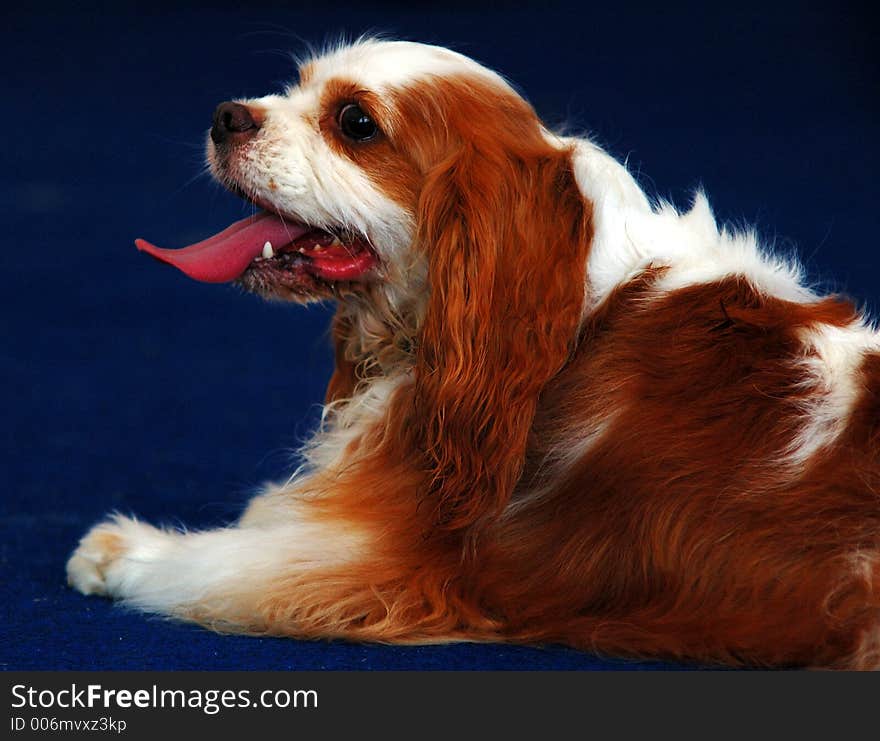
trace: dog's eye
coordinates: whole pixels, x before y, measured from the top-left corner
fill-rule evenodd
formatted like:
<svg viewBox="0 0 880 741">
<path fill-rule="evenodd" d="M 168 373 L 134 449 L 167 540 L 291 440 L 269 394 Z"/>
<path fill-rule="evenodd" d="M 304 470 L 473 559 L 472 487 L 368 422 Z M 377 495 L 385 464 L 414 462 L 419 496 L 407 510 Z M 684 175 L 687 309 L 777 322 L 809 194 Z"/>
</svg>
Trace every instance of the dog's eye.
<svg viewBox="0 0 880 741">
<path fill-rule="evenodd" d="M 357 104 L 346 104 L 339 113 L 338 120 L 340 129 L 345 136 L 355 141 L 362 142 L 373 138 L 378 132 L 378 128 L 376 124 L 369 115 L 362 110 Z"/>
</svg>

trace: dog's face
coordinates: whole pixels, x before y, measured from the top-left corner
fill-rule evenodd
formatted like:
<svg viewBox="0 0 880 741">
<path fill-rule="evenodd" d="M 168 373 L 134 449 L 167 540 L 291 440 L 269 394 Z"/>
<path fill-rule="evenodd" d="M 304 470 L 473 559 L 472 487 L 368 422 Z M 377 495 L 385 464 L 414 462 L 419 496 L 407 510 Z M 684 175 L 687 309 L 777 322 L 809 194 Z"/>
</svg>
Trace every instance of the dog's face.
<svg viewBox="0 0 880 741">
<path fill-rule="evenodd" d="M 299 83 L 278 94 L 219 106 L 206 150 L 213 175 L 228 188 L 282 219 L 294 239 L 261 252 L 238 278 L 240 284 L 265 296 L 309 300 L 381 284 L 390 295 L 410 296 L 425 285 L 427 250 L 418 249 L 420 231 L 444 204 L 425 196 L 435 170 L 471 146 L 480 146 L 474 139 L 504 141 L 526 127 L 533 137 L 541 127 L 530 107 L 496 74 L 449 50 L 414 43 L 369 41 L 328 53 L 302 65 Z"/>
</svg>

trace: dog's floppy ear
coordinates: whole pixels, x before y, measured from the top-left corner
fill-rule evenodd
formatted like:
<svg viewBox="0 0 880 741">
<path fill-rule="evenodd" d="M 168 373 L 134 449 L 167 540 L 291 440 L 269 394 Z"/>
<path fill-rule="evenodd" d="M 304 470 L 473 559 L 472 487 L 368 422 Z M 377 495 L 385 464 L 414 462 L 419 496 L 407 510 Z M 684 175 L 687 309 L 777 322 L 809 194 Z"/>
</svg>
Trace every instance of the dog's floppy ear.
<svg viewBox="0 0 880 741">
<path fill-rule="evenodd" d="M 432 480 L 428 495 L 443 528 L 465 529 L 500 511 L 509 499 L 522 471 L 528 436 L 541 390 L 567 361 L 574 342 L 583 305 L 586 256 L 591 235 L 590 210 L 578 190 L 572 173 L 570 152 L 552 148 L 542 140 L 527 147 L 520 141 L 469 141 L 429 173 L 420 201 L 419 240 L 428 257 L 430 298 L 417 353 L 414 416 Z"/>
</svg>

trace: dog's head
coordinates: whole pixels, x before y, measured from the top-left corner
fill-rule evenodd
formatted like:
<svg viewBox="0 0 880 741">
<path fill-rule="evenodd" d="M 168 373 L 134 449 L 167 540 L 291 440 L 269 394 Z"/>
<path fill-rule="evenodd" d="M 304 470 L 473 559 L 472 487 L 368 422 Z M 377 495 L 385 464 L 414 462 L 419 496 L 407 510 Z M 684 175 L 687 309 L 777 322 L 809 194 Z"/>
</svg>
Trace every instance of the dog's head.
<svg viewBox="0 0 880 741">
<path fill-rule="evenodd" d="M 448 49 L 408 42 L 367 40 L 331 51 L 301 64 L 299 82 L 280 95 L 223 103 L 216 110 L 207 145 L 207 160 L 216 179 L 261 209 L 258 214 L 197 245 L 171 252 L 139 241 L 140 247 L 199 279 L 220 282 L 232 280 L 267 296 L 303 300 L 325 297 L 366 284 L 387 283 L 398 297 L 424 290 L 430 257 L 447 226 L 455 228 L 457 216 L 474 200 L 474 208 L 482 208 L 482 229 L 502 215 L 510 218 L 511 194 L 521 199 L 541 183 L 522 181 L 538 174 L 542 159 L 554 159 L 560 154 L 531 108 L 499 75 Z M 520 195 L 504 192 L 521 188 Z"/>
<path fill-rule="evenodd" d="M 366 40 L 314 58 L 300 67 L 300 81 L 281 95 L 224 103 L 217 108 L 208 144 L 208 161 L 217 179 L 262 209 L 258 214 L 197 245 L 179 250 L 161 250 L 141 241 L 138 246 L 199 280 L 234 281 L 266 296 L 300 300 L 351 296 L 362 310 L 381 300 L 386 308 L 379 316 L 397 316 L 410 331 L 407 360 L 415 370 L 414 408 L 425 408 L 421 445 L 434 459 L 431 465 L 452 490 L 464 491 L 487 476 L 500 479 L 487 488 L 506 496 L 518 476 L 527 430 L 540 389 L 565 361 L 576 334 L 584 299 L 584 274 L 590 238 L 590 209 L 575 184 L 569 145 L 548 133 L 531 107 L 500 76 L 454 51 L 414 43 Z"/>
</svg>

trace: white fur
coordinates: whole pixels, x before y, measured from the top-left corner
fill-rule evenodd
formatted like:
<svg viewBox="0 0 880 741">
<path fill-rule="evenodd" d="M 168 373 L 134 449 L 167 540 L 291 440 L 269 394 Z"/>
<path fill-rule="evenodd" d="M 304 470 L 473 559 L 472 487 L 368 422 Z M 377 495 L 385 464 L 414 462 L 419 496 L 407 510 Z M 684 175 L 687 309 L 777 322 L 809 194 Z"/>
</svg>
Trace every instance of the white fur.
<svg viewBox="0 0 880 741">
<path fill-rule="evenodd" d="M 311 468 L 315 470 L 328 470 L 340 465 L 351 455 L 351 447 L 364 430 L 369 429 L 382 419 L 388 407 L 391 396 L 404 385 L 410 383 L 412 377 L 408 374 L 398 374 L 387 377 L 381 377 L 368 384 L 359 394 L 341 404 L 334 404 L 326 407 L 322 416 L 322 428 L 303 452 Z"/>
<path fill-rule="evenodd" d="M 656 286 L 659 292 L 670 292 L 689 285 L 713 282 L 734 275 L 740 275 L 765 294 L 789 301 L 811 301 L 816 295 L 802 284 L 800 266 L 795 262 L 781 259 L 761 249 L 753 232 L 733 233 L 718 229 L 707 199 L 702 192 L 697 192 L 691 210 L 680 215 L 671 205 L 661 202 L 655 208 L 625 167 L 589 141 L 564 139 L 562 143 L 575 144 L 574 171 L 579 188 L 592 205 L 594 234 L 586 269 L 587 312 L 601 304 L 615 288 L 649 266 L 669 268 Z"/>
<path fill-rule="evenodd" d="M 307 462 L 286 484 L 268 487 L 250 503 L 237 526 L 206 532 L 187 532 L 157 528 L 133 519 L 116 516 L 90 530 L 67 564 L 68 582 L 84 594 L 100 594 L 120 599 L 143 610 L 167 614 L 180 614 L 196 603 L 216 605 L 223 598 L 238 605 L 255 605 L 271 581 L 298 576 L 318 567 L 348 563 L 368 551 L 369 537 L 348 527 L 333 526 L 308 520 L 308 499 L 326 494 L 325 482 L 316 483 L 315 473 L 342 467 L 359 435 L 385 412 L 390 395 L 409 378 L 403 375 L 374 382 L 356 397 L 325 412 L 323 428 L 304 452 Z"/>
<path fill-rule="evenodd" d="M 388 197 L 352 162 L 331 149 L 317 125 L 322 94 L 326 84 L 333 80 L 350 81 L 379 94 L 431 76 L 465 74 L 478 75 L 507 90 L 509 86 L 502 77 L 462 55 L 444 48 L 408 42 L 366 39 L 349 46 L 341 46 L 312 61 L 312 74 L 304 84 L 288 87 L 285 94 L 239 101 L 265 110 L 266 117 L 259 134 L 229 161 L 229 173 L 220 171 L 212 142 L 208 141 L 208 159 L 214 173 L 220 180 L 231 179 L 255 200 L 268 205 L 281 214 L 318 228 L 346 228 L 366 236 L 387 265 L 405 260 L 404 252 L 412 243 L 414 216 Z"/>
<path fill-rule="evenodd" d="M 585 316 L 601 304 L 614 289 L 650 266 L 666 268 L 664 273 L 652 288 L 655 299 L 688 286 L 713 282 L 739 275 L 763 295 L 791 302 L 812 302 L 819 297 L 803 283 L 801 266 L 794 260 L 785 260 L 762 248 L 753 232 L 732 233 L 718 228 L 705 195 L 699 191 L 689 212 L 679 213 L 671 205 L 661 202 L 654 208 L 625 167 L 587 140 L 562 140 L 563 144 L 575 144 L 574 171 L 580 189 L 593 206 L 594 234 L 585 273 Z M 823 325 L 803 333 L 804 357 L 792 363 L 808 369 L 808 386 L 815 392 L 802 407 L 802 425 L 781 462 L 799 474 L 808 460 L 835 442 L 845 428 L 860 392 L 858 374 L 865 353 L 880 351 L 880 341 L 875 330 L 860 323 L 844 329 Z M 602 427 L 589 428 L 572 445 L 573 450 L 586 450 L 598 440 Z M 579 459 L 574 455 L 566 459 L 571 464 Z"/>
<path fill-rule="evenodd" d="M 807 387 L 811 392 L 808 401 L 803 404 L 804 424 L 787 452 L 786 460 L 791 466 L 800 467 L 822 450 L 835 443 L 846 428 L 855 405 L 863 391 L 860 381 L 860 368 L 866 353 L 880 352 L 880 338 L 874 330 L 860 322 L 844 328 L 822 325 L 802 332 L 805 355 L 799 362 L 808 374 Z"/>
<path fill-rule="evenodd" d="M 446 77 L 463 74 L 476 75 L 508 91 L 512 91 L 511 86 L 502 76 L 463 55 L 443 47 L 404 41 L 384 41 L 377 39 L 365 38 L 351 45 L 343 44 L 324 52 L 311 60 L 311 78 L 308 86 L 320 86 L 332 79 L 350 80 L 370 90 L 380 93 L 405 86 L 410 83 L 432 77 Z"/>
<path fill-rule="evenodd" d="M 386 261 L 394 259 L 403 247 L 412 242 L 413 216 L 381 192 L 367 176 L 348 159 L 333 151 L 314 122 L 320 111 L 320 87 L 293 88 L 287 96 L 272 95 L 244 102 L 263 108 L 267 114 L 259 134 L 229 159 L 227 172 L 220 170 L 212 142 L 208 146 L 208 159 L 216 176 L 222 180 L 232 180 L 256 201 L 269 205 L 279 213 L 315 227 L 329 229 L 345 228 L 366 236 Z"/>
<path fill-rule="evenodd" d="M 272 488 L 254 500 L 238 526 L 198 534 L 163 530 L 119 516 L 90 530 L 67 564 L 70 583 L 82 592 L 106 594 L 161 614 L 182 614 L 191 604 L 212 604 L 217 615 L 228 601 L 227 617 L 256 603 L 270 581 L 299 576 L 314 567 L 351 562 L 370 550 L 366 535 L 309 521 L 302 506 L 311 497 L 326 494 L 316 475 L 340 468 L 354 451 L 359 437 L 385 413 L 392 395 L 411 380 L 405 371 L 380 375 L 344 404 L 335 405 L 325 416 L 324 427 L 305 452 L 309 464 L 284 486 Z M 263 126 L 226 173 L 219 173 L 211 148 L 208 156 L 218 176 L 232 178 L 252 196 L 281 213 L 314 226 L 352 229 L 368 237 L 385 262 L 416 266 L 405 289 L 424 293 L 425 274 L 410 253 L 415 216 L 390 199 L 355 165 L 329 147 L 316 124 L 323 86 L 339 76 L 379 93 L 436 75 L 477 74 L 509 92 L 511 87 L 497 74 L 452 51 L 418 44 L 367 40 L 334 51 L 312 62 L 309 80 L 280 94 L 249 101 L 267 111 Z M 719 231 L 705 196 L 699 192 L 690 211 L 682 215 L 666 203 L 652 204 L 625 167 L 589 141 L 559 138 L 546 134 L 561 147 L 574 145 L 573 169 L 579 188 L 592 207 L 594 234 L 584 274 L 584 315 L 594 310 L 622 283 L 648 266 L 667 268 L 655 288 L 658 298 L 686 286 L 737 275 L 768 296 L 803 303 L 816 298 L 802 283 L 798 266 L 763 252 L 753 234 Z M 792 363 L 807 369 L 810 387 L 818 391 L 804 411 L 804 423 L 787 455 L 787 464 L 802 465 L 841 436 L 860 392 L 857 373 L 864 353 L 880 351 L 880 344 L 874 331 L 860 324 L 843 330 L 823 325 L 803 334 L 804 354 Z M 554 452 L 553 465 L 563 469 L 572 465 L 612 427 L 607 418 L 573 432 L 566 450 Z M 409 295 L 410 308 L 420 301 Z"/>
<path fill-rule="evenodd" d="M 294 577 L 323 566 L 343 564 L 355 559 L 364 551 L 364 537 L 350 530 L 315 524 L 297 515 L 289 506 L 274 526 L 250 527 L 233 527 L 203 532 L 185 532 L 160 529 L 134 519 L 116 516 L 92 529 L 83 539 L 67 565 L 68 582 L 84 594 L 101 594 L 122 600 L 142 610 L 178 616 L 197 606 L 203 609 L 210 604 L 211 614 L 242 610 L 257 612 L 257 605 L 270 586 L 286 576 Z"/>
</svg>

